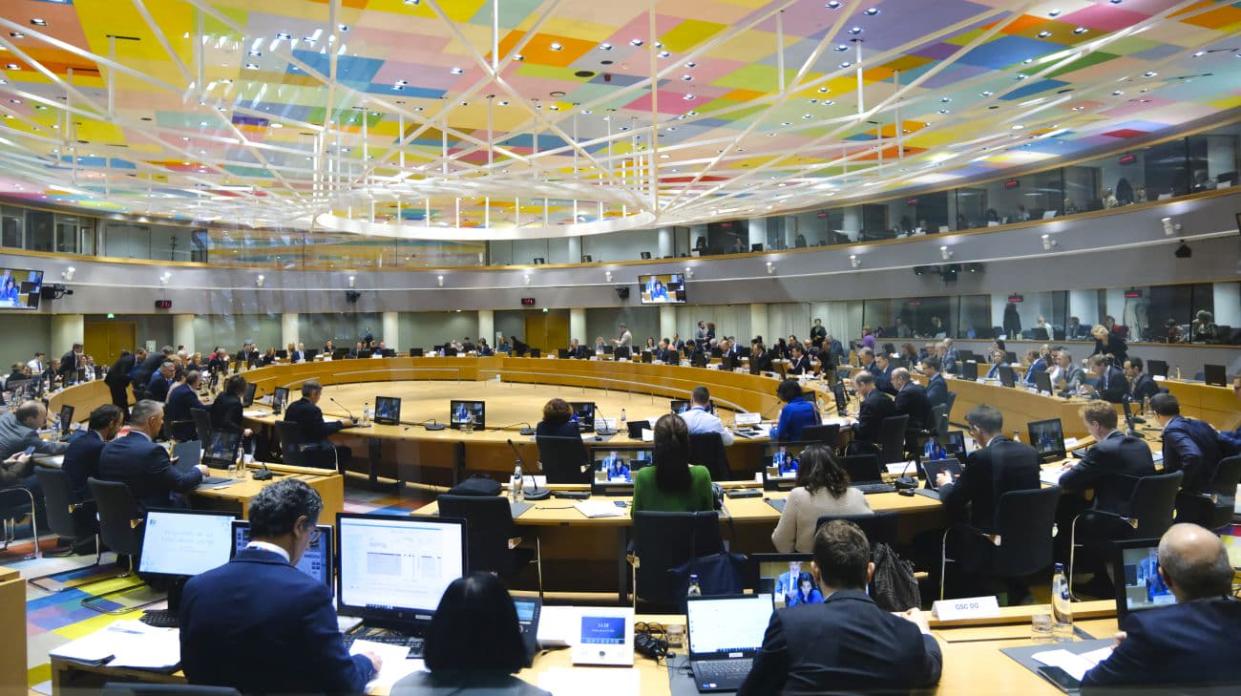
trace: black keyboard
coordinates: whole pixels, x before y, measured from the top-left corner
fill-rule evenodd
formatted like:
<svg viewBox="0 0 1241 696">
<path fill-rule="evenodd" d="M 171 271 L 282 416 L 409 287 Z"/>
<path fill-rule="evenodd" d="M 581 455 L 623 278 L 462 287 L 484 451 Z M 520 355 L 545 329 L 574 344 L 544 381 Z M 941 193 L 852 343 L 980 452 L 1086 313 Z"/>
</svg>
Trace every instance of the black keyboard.
<svg viewBox="0 0 1241 696">
<path fill-rule="evenodd" d="M 140 618 L 140 621 L 150 626 L 162 628 L 179 628 L 179 619 L 177 614 L 167 610 L 146 610 Z"/>
<path fill-rule="evenodd" d="M 851 487 L 859 490 L 864 494 L 892 493 L 896 490 L 895 485 L 884 483 L 860 483 L 858 484 L 851 484 Z"/>
<path fill-rule="evenodd" d="M 351 648 L 355 640 L 362 640 L 391 645 L 403 646 L 409 648 L 407 659 L 416 658 L 421 658 L 423 654 L 424 640 L 418 637 L 400 634 L 369 635 L 353 634 L 345 634 L 343 638 L 347 651 Z"/>
<path fill-rule="evenodd" d="M 734 690 L 742 684 L 752 668 L 752 659 L 712 660 L 694 662 L 692 666 L 698 691 L 729 690 Z"/>
</svg>

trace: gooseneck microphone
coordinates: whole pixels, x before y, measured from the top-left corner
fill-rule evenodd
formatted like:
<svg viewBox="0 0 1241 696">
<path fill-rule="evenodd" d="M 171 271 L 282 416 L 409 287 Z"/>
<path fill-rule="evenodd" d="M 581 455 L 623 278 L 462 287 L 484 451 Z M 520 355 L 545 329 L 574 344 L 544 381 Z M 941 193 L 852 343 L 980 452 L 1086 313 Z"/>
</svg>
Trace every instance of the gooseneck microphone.
<svg viewBox="0 0 1241 696">
<path fill-rule="evenodd" d="M 541 490 L 538 486 L 537 477 L 531 472 L 532 486 L 532 490 L 524 493 L 524 499 L 535 501 L 544 500 L 550 497 L 551 491 L 544 486 Z M 514 453 L 517 464 L 520 465 L 524 475 L 526 468 L 523 458 L 511 439 L 507 439 L 507 443 Z"/>
<path fill-rule="evenodd" d="M 352 423 L 357 424 L 357 419 L 353 415 L 351 411 L 333 398 L 329 396 L 328 399 L 334 404 L 346 411 Z"/>
</svg>

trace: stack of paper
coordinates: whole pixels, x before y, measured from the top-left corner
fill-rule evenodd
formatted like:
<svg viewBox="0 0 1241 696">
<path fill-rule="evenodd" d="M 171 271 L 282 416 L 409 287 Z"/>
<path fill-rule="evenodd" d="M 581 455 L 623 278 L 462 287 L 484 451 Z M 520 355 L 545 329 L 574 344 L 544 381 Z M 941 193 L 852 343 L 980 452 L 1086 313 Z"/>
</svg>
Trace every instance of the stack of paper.
<svg viewBox="0 0 1241 696">
<path fill-rule="evenodd" d="M 110 666 L 167 671 L 173 671 L 180 663 L 180 653 L 179 632 L 175 629 L 151 627 L 136 620 L 116 622 L 103 629 L 49 651 L 50 656 L 93 664 L 106 664 Z"/>
<path fill-rule="evenodd" d="M 1076 654 L 1064 649 L 1056 649 L 1032 654 L 1033 659 L 1044 665 L 1058 667 L 1062 669 L 1076 680 L 1081 681 L 1087 671 L 1111 655 L 1113 648 L 1109 646 L 1085 653 Z"/>
<path fill-rule="evenodd" d="M 626 514 L 626 510 L 616 505 L 612 501 L 602 500 L 585 500 L 575 504 L 574 507 L 582 514 L 588 518 L 620 517 Z"/>
</svg>

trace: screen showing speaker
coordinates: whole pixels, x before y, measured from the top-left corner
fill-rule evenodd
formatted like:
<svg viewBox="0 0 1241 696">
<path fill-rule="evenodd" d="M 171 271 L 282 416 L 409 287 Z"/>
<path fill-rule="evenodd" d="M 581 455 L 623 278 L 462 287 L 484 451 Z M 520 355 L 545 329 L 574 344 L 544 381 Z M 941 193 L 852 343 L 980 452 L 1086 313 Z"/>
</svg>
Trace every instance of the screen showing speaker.
<svg viewBox="0 0 1241 696">
<path fill-rule="evenodd" d="M 686 302 L 686 294 L 684 276 L 678 272 L 673 274 L 645 275 L 639 276 L 639 282 L 642 304 L 682 304 Z"/>
</svg>

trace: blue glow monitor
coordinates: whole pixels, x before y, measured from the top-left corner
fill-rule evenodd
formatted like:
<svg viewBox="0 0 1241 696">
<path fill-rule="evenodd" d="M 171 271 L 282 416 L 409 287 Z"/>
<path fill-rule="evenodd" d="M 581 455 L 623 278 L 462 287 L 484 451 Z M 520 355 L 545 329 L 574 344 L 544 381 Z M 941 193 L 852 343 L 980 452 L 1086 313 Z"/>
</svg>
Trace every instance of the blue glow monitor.
<svg viewBox="0 0 1241 696">
<path fill-rule="evenodd" d="M 653 464 L 653 447 L 614 447 L 612 448 L 593 448 L 592 453 L 592 468 L 593 472 L 591 481 L 592 495 L 632 495 L 633 479 L 639 469 Z"/>
<path fill-rule="evenodd" d="M 801 443 L 770 443 L 765 447 L 761 462 L 761 468 L 765 490 L 790 490 L 795 486 L 800 462 L 799 458 L 802 450 L 808 445 L 813 443 L 799 442 Z"/>
<path fill-rule="evenodd" d="M 639 276 L 640 296 L 642 304 L 682 304 L 686 302 L 685 280 L 683 274 L 677 273 L 670 274 L 648 275 Z"/>
<path fill-rule="evenodd" d="M 815 586 L 810 570 L 812 554 L 789 554 L 761 553 L 751 555 L 751 562 L 757 566 L 757 576 L 759 580 L 757 592 L 772 597 L 774 608 L 780 608 L 813 602 L 818 603 L 823 601 L 821 593 L 816 597 L 802 585 L 804 580 L 809 580 L 812 590 Z"/>
<path fill-rule="evenodd" d="M 334 586 L 334 559 L 333 526 L 320 524 L 316 526 L 319 531 L 319 537 L 309 545 L 296 567 L 302 572 L 333 590 Z M 246 520 L 233 520 L 232 527 L 234 545 L 233 552 L 234 556 L 250 543 L 250 523 Z"/>
<path fill-rule="evenodd" d="M 1158 539 L 1120 541 L 1113 544 L 1113 569 L 1115 579 L 1117 611 L 1118 618 L 1122 623 L 1129 612 L 1140 611 L 1176 603 L 1175 597 L 1158 571 Z"/>
<path fill-rule="evenodd" d="M 43 277 L 43 271 L 23 269 L 0 268 L 0 310 L 16 309 L 21 310 L 31 310 L 38 309 L 41 297 Z"/>
<path fill-rule="evenodd" d="M 572 413 L 571 420 L 576 423 L 580 432 L 593 432 L 595 428 L 596 406 L 595 402 L 569 402 L 568 404 Z"/>
</svg>

